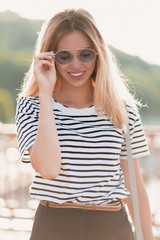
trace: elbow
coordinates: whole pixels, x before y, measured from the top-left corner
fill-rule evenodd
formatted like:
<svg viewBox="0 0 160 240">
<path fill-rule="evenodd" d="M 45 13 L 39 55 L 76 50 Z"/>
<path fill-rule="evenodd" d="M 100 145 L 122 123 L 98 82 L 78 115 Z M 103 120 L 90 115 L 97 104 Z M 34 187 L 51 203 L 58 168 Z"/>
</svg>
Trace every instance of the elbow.
<svg viewBox="0 0 160 240">
<path fill-rule="evenodd" d="M 31 161 L 32 166 L 36 172 L 38 172 L 40 174 L 42 178 L 50 180 L 55 178 L 59 176 L 61 168 L 61 164 L 58 164 L 58 166 L 41 166 L 41 167 L 38 165 L 34 165 Z"/>
<path fill-rule="evenodd" d="M 59 176 L 59 173 L 52 172 L 50 173 L 45 173 L 43 174 L 42 172 L 41 176 L 43 179 L 47 179 L 50 180 L 54 179 Z"/>
<path fill-rule="evenodd" d="M 60 168 L 54 169 L 56 168 L 52 169 L 54 168 L 50 168 L 48 169 L 44 169 L 41 171 L 39 171 L 40 174 L 42 178 L 47 179 L 49 180 L 54 179 L 59 176 L 60 170 Z"/>
<path fill-rule="evenodd" d="M 36 154 L 32 151 L 30 155 L 31 163 L 32 166 L 34 170 L 40 174 L 42 178 L 47 179 L 53 179 L 59 176 L 61 168 L 61 156 L 59 155 L 55 156 L 54 160 L 53 157 L 48 157 L 46 162 L 45 160 L 44 162 L 45 156 L 42 154 Z"/>
</svg>

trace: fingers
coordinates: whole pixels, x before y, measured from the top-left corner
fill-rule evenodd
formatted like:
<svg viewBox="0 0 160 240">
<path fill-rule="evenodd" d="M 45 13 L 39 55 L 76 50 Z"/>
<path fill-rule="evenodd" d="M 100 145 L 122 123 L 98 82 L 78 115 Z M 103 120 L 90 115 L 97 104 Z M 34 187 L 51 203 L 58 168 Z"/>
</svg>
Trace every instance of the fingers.
<svg viewBox="0 0 160 240">
<path fill-rule="evenodd" d="M 41 60 L 42 59 L 52 59 L 54 57 L 54 53 L 52 50 L 51 52 L 47 52 L 39 53 L 39 54 L 35 56 L 35 59 Z"/>
<path fill-rule="evenodd" d="M 37 70 L 39 69 L 43 71 L 45 70 L 49 70 L 53 68 L 54 68 L 54 63 L 50 63 L 52 62 L 45 60 L 42 60 L 38 61 L 34 68 L 34 70 L 38 69 Z M 46 68 L 47 67 L 49 68 Z"/>
<path fill-rule="evenodd" d="M 37 66 L 47 65 L 48 67 L 52 67 L 53 64 L 54 66 L 54 53 L 52 52 L 45 52 L 41 53 L 35 56 L 34 59 L 34 66 L 37 67 L 35 66 L 39 67 Z"/>
</svg>

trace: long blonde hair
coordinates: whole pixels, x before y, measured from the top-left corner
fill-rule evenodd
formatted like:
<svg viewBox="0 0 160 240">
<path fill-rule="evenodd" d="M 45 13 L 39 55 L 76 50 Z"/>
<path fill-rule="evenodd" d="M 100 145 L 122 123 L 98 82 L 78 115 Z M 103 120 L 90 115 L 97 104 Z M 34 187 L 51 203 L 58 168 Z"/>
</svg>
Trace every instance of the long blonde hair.
<svg viewBox="0 0 160 240">
<path fill-rule="evenodd" d="M 69 9 L 71 10 L 66 10 L 57 14 L 51 19 L 43 26 L 38 38 L 35 50 L 35 55 L 41 52 L 56 51 L 57 44 L 61 37 L 70 32 L 74 30 L 78 30 L 83 32 L 87 36 L 91 42 L 92 46 L 98 54 L 94 71 L 92 77 L 94 80 L 94 103 L 96 111 L 99 115 L 106 114 L 112 123 L 118 128 L 122 128 L 126 125 L 127 121 L 127 115 L 126 110 L 125 103 L 128 103 L 132 106 L 136 108 L 137 102 L 129 91 L 124 78 L 120 72 L 109 48 L 106 46 L 102 37 L 96 26 L 94 19 L 90 13 L 83 9 L 73 10 L 75 9 Z M 25 78 L 23 83 L 21 92 L 18 97 L 29 96 L 38 95 L 38 86 L 35 78 L 33 74 L 33 61 L 31 66 Z M 57 70 L 57 84 L 60 80 L 61 77 Z"/>
</svg>

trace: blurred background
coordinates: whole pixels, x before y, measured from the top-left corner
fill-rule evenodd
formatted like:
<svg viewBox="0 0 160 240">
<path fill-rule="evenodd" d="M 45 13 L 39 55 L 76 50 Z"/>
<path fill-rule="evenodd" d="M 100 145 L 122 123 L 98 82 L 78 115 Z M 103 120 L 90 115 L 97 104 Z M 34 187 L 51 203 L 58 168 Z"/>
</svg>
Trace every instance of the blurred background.
<svg viewBox="0 0 160 240">
<path fill-rule="evenodd" d="M 160 145 L 160 57 L 160 34 L 159 30 L 160 16 L 159 12 L 160 6 L 159 0 L 100 0 L 97 2 L 81 0 L 82 1 L 63 0 L 55 1 L 47 0 L 43 2 L 29 0 L 25 2 L 16 0 L 12 1 L 6 0 L 0 7 L 0 240 L 28 240 L 35 212 L 38 202 L 30 199 L 28 192 L 34 173 L 30 164 L 21 164 L 16 137 L 15 121 L 16 99 L 25 75 L 31 63 L 37 37 L 43 22 L 54 14 L 67 8 L 85 8 L 93 15 L 106 43 L 109 45 L 113 53 L 116 57 L 120 68 L 131 83 L 132 90 L 141 101 L 148 106 L 143 107 L 140 112 L 146 135 L 151 152 L 150 156 L 146 158 L 140 159 L 140 163 L 141 169 L 146 186 L 150 202 L 153 219 L 153 227 L 155 239 L 160 239 Z"/>
</svg>

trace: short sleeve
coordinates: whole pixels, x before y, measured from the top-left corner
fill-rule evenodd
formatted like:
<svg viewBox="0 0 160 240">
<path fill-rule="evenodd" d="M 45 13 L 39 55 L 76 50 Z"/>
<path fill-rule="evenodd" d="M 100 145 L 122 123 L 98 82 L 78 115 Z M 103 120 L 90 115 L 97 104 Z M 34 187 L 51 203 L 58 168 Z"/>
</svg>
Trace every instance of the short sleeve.
<svg viewBox="0 0 160 240">
<path fill-rule="evenodd" d="M 16 114 L 16 122 L 17 134 L 17 138 L 19 146 L 19 150 L 21 155 L 21 160 L 24 162 L 30 162 L 30 158 L 29 156 L 28 149 L 34 144 L 37 133 L 38 128 L 39 110 L 39 98 L 37 97 L 23 97 L 18 101 L 17 105 Z"/>
<path fill-rule="evenodd" d="M 128 106 L 127 107 L 129 122 L 129 127 L 131 143 L 132 152 L 133 158 L 138 158 L 146 156 L 150 154 L 149 151 L 149 150 L 146 137 L 145 136 L 144 131 L 141 120 L 139 112 Z M 121 159 L 127 159 L 126 142 L 124 137 L 124 141 L 122 145 L 122 148 L 120 156 Z"/>
</svg>

